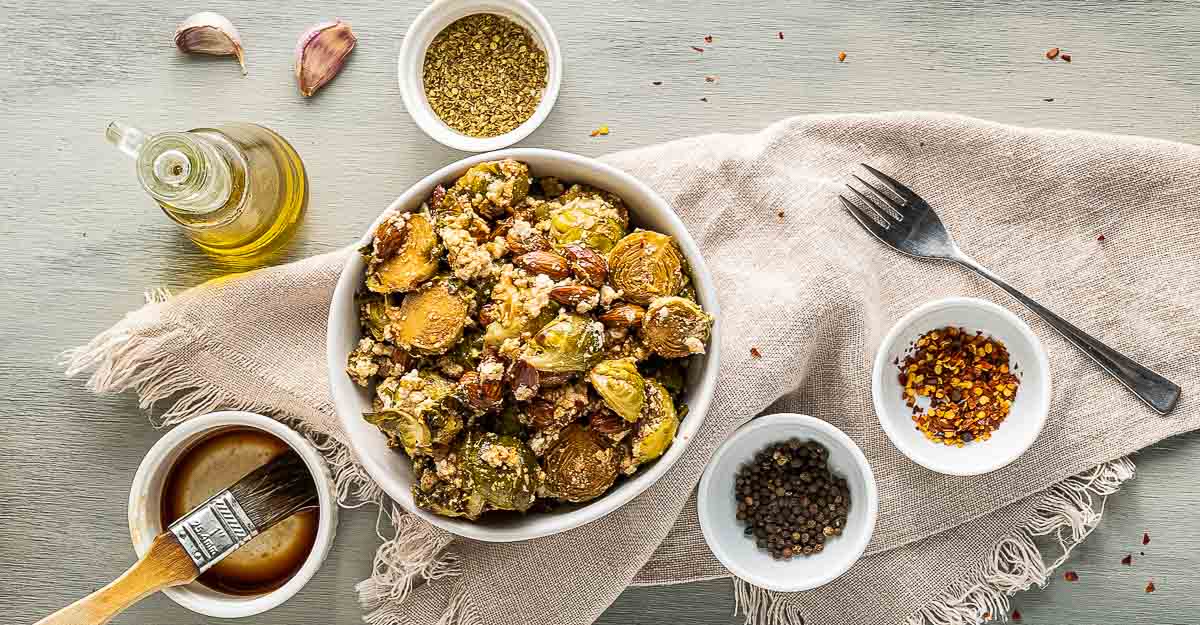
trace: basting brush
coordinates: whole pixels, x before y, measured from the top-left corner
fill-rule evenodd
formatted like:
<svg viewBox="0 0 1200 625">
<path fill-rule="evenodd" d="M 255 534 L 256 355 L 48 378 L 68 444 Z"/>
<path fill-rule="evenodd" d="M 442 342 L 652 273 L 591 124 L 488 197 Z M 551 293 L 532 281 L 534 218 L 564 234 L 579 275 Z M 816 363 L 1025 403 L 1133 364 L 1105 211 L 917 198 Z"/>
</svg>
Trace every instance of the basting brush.
<svg viewBox="0 0 1200 625">
<path fill-rule="evenodd" d="M 202 573 L 261 533 L 300 510 L 316 506 L 318 499 L 315 483 L 305 462 L 296 452 L 289 450 L 249 474 L 189 512 L 156 537 L 143 557 L 109 585 L 41 620 L 35 625 L 102 625 L 143 598 L 163 589 L 192 582 Z"/>
</svg>

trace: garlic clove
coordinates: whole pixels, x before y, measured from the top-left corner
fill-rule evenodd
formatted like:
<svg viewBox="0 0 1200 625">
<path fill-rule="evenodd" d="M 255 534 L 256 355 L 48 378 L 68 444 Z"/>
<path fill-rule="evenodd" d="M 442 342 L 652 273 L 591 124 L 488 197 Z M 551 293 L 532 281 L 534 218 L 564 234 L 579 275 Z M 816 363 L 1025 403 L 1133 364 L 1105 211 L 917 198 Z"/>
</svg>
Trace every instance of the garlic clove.
<svg viewBox="0 0 1200 625">
<path fill-rule="evenodd" d="M 304 97 L 310 96 L 337 75 L 345 64 L 345 60 L 354 48 L 357 40 L 349 24 L 340 20 L 329 22 L 323 22 L 305 31 L 299 38 L 295 52 L 295 73 L 300 91 Z"/>
<path fill-rule="evenodd" d="M 195 13 L 177 27 L 174 40 L 177 48 L 186 53 L 195 53 L 220 56 L 236 56 L 241 66 L 243 75 L 247 74 L 240 34 L 236 28 L 227 18 L 214 12 L 206 12 Z"/>
</svg>

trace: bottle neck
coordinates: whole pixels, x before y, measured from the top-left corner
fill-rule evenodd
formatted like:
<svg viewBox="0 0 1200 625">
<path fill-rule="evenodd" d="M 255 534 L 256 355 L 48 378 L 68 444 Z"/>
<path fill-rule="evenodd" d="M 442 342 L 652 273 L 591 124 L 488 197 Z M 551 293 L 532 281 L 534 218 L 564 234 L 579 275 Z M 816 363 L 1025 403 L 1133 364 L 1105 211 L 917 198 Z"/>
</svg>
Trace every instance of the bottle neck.
<svg viewBox="0 0 1200 625">
<path fill-rule="evenodd" d="M 222 208 L 229 201 L 233 186 L 231 165 L 213 143 L 196 134 L 183 132 L 167 132 L 154 135 L 146 140 L 137 157 L 137 172 L 142 185 L 149 194 L 177 217 L 199 217 Z"/>
</svg>

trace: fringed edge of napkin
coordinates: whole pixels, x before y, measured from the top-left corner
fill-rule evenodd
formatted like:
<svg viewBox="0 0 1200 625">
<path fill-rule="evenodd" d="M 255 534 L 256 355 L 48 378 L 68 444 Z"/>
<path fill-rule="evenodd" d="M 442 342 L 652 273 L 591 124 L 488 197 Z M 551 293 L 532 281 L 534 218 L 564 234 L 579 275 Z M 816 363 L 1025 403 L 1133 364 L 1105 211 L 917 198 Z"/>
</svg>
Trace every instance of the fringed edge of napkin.
<svg viewBox="0 0 1200 625">
<path fill-rule="evenodd" d="M 927 605 L 907 620 L 905 625 L 971 625 L 983 622 L 985 612 L 995 618 L 1009 613 L 1011 596 L 1034 585 L 1044 587 L 1054 572 L 1100 523 L 1107 496 L 1116 493 L 1126 481 L 1134 477 L 1135 466 L 1131 459 L 1125 457 L 1101 464 L 1090 470 L 1059 483 L 1044 492 L 1042 500 L 1025 526 L 1002 539 L 993 549 L 990 559 L 974 574 L 950 588 L 940 599 Z M 734 577 L 735 613 L 742 612 L 746 618 L 746 625 L 804 625 L 802 593 L 787 594 L 768 591 Z M 1062 551 L 1049 563 L 1036 540 L 1049 535 L 1054 536 Z"/>
<path fill-rule="evenodd" d="M 133 389 L 154 428 L 164 428 L 216 410 L 241 410 L 271 414 L 306 437 L 325 459 L 330 469 L 339 505 L 348 509 L 373 504 L 380 506 L 376 532 L 382 542 L 374 559 L 372 576 L 355 587 L 365 613 L 363 620 L 370 625 L 394 625 L 401 622 L 398 607 L 417 584 L 462 574 L 458 555 L 447 549 L 453 536 L 393 507 L 389 512 L 382 489 L 366 474 L 348 446 L 297 418 L 275 414 L 271 407 L 197 383 L 184 364 L 171 357 L 181 345 L 194 343 L 199 338 L 180 325 L 163 326 L 159 308 L 173 298 L 170 290 L 162 288 L 145 292 L 146 306 L 129 313 L 118 323 L 80 347 L 65 351 L 60 358 L 67 378 L 91 371 L 85 387 L 97 394 L 114 394 Z M 471 619 L 464 592 L 456 588 L 442 618 L 444 625 L 466 623 Z M 157 403 L 171 401 L 166 411 L 156 415 L 152 411 Z M 386 537 L 380 527 L 385 518 L 392 528 L 392 537 Z"/>
</svg>

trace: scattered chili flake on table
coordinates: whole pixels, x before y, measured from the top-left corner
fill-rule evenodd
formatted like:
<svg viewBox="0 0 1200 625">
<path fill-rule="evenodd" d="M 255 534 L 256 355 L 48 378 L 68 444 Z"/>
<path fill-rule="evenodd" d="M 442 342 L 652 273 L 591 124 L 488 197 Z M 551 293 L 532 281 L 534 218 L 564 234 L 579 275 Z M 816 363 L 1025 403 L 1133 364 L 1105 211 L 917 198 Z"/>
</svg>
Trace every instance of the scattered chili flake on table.
<svg viewBox="0 0 1200 625">
<path fill-rule="evenodd" d="M 704 38 L 705 43 L 707 43 L 711 44 L 713 41 L 713 36 L 707 34 Z"/>
<path fill-rule="evenodd" d="M 1014 621 L 1021 621 L 1021 613 L 1017 610 L 1014 609 L 1011 614 L 1011 619 Z"/>
<path fill-rule="evenodd" d="M 781 31 L 779 31 L 778 34 L 778 38 L 781 40 L 785 39 L 784 38 L 784 33 Z"/>
<path fill-rule="evenodd" d="M 1098 236 L 1096 240 L 1099 242 L 1101 242 L 1105 241 L 1106 236 L 1102 234 Z"/>
<path fill-rule="evenodd" d="M 657 86 L 659 86 L 663 84 L 663 82 L 661 81 L 652 81 L 652 85 Z"/>
<path fill-rule="evenodd" d="M 1045 57 L 1049 60 L 1053 60 L 1059 56 L 1060 52 L 1060 48 L 1056 47 L 1053 47 L 1045 52 Z"/>
<path fill-rule="evenodd" d="M 702 102 L 708 102 L 708 101 L 707 97 L 701 97 L 700 100 Z"/>
<path fill-rule="evenodd" d="M 786 216 L 785 215 L 784 211 L 779 211 L 778 213 L 778 217 L 781 219 L 782 219 Z"/>
<path fill-rule="evenodd" d="M 757 348 L 753 347 L 751 348 L 750 349 L 750 355 L 754 358 L 761 358 L 761 354 L 759 350 Z"/>
<path fill-rule="evenodd" d="M 899 366 L 898 380 L 903 387 L 902 398 L 913 411 L 912 420 L 929 441 L 960 447 L 977 440 L 988 440 L 1008 414 L 1021 381 L 1009 370 L 1009 353 L 1003 343 L 978 331 L 972 334 L 961 328 L 951 326 L 932 330 L 921 336 Z M 919 397 L 928 397 L 931 403 L 926 410 L 917 405 Z"/>
<path fill-rule="evenodd" d="M 1067 571 L 1064 575 L 1064 579 L 1069 582 L 1076 582 L 1079 578 L 1078 574 L 1074 571 Z"/>
<path fill-rule="evenodd" d="M 609 134 L 609 127 L 606 125 L 602 125 L 591 132 L 590 137 L 605 136 Z"/>
<path fill-rule="evenodd" d="M 705 82 L 710 83 L 714 83 L 718 81 L 720 79 L 715 75 L 709 75 L 705 77 Z"/>
<path fill-rule="evenodd" d="M 1142 540 L 1142 545 L 1146 545 L 1150 543 L 1150 537 L 1148 533 L 1149 532 L 1144 532 L 1144 534 Z"/>
<path fill-rule="evenodd" d="M 843 62 L 847 59 L 847 55 L 845 51 L 841 51 L 840 53 L 839 51 L 838 58 L 837 56 L 839 62 Z"/>
<path fill-rule="evenodd" d="M 705 51 L 704 48 L 695 46 L 691 46 L 691 49 L 697 52 L 702 53 Z"/>
<path fill-rule="evenodd" d="M 1132 564 L 1132 554 L 1128 554 L 1130 555 L 1127 555 L 1121 559 L 1121 563 L 1122 565 L 1131 566 Z"/>
<path fill-rule="evenodd" d="M 1055 98 L 1051 98 L 1043 98 L 1043 101 L 1048 102 L 1054 102 L 1055 100 Z"/>
<path fill-rule="evenodd" d="M 1154 583 L 1151 579 L 1146 586 L 1145 591 L 1147 593 L 1151 593 L 1155 592 L 1156 588 Z"/>
<path fill-rule="evenodd" d="M 1062 53 L 1060 58 L 1064 61 L 1068 63 L 1072 63 L 1072 58 L 1071 54 L 1064 53 L 1063 55 Z"/>
</svg>

